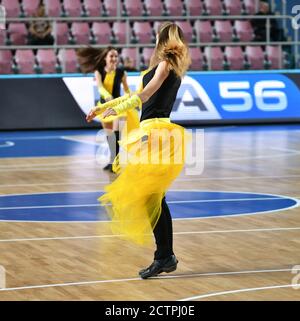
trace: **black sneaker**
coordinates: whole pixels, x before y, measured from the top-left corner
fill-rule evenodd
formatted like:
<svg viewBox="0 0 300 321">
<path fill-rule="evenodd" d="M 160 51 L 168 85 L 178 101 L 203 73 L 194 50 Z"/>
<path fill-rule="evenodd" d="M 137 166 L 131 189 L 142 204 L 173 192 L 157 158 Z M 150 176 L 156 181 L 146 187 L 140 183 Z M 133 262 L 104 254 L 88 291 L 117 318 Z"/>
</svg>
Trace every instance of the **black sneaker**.
<svg viewBox="0 0 300 321">
<path fill-rule="evenodd" d="M 140 271 L 139 274 L 142 279 L 146 279 L 150 277 L 156 276 L 161 273 L 164 272 L 169 273 L 175 271 L 177 268 L 178 261 L 175 255 L 171 255 L 171 256 L 165 259 L 158 260 L 154 260 L 152 264 L 147 268 Z"/>
</svg>

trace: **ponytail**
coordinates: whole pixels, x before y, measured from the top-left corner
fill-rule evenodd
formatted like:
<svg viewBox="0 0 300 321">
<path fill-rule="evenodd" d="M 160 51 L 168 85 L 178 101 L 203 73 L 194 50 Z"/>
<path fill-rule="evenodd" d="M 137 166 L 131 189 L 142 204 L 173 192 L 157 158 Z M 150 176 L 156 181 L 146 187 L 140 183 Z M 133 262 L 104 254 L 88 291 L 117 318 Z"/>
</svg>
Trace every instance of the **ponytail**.
<svg viewBox="0 0 300 321">
<path fill-rule="evenodd" d="M 187 44 L 184 38 L 183 32 L 176 24 L 169 22 L 163 24 L 160 28 L 158 35 L 159 39 L 150 63 L 150 68 L 153 67 L 160 62 L 164 60 L 168 62 L 169 68 L 173 70 L 179 77 L 183 77 L 188 68 L 191 63 L 191 60 Z"/>
<path fill-rule="evenodd" d="M 104 69 L 105 65 L 106 64 L 105 59 L 109 51 L 113 50 L 117 50 L 116 49 L 112 47 L 108 47 L 104 49 L 97 49 L 92 47 L 89 47 L 85 48 L 81 48 L 77 50 L 77 55 L 80 66 L 83 73 L 91 73 L 97 70 L 101 71 Z"/>
</svg>

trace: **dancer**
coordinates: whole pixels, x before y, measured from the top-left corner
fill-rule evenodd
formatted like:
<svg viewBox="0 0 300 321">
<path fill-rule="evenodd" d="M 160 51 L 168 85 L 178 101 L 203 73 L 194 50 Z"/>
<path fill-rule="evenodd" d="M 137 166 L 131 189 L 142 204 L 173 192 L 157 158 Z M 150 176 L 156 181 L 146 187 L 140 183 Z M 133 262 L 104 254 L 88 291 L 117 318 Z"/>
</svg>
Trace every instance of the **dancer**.
<svg viewBox="0 0 300 321">
<path fill-rule="evenodd" d="M 139 106 L 142 110 L 140 128 L 136 131 L 130 132 L 128 136 L 121 140 L 120 144 L 127 152 L 129 157 L 126 166 L 120 169 L 120 174 L 116 180 L 105 188 L 105 194 L 98 199 L 106 208 L 112 219 L 112 227 L 113 233 L 121 234 L 139 244 L 146 244 L 153 231 L 156 243 L 156 249 L 153 262 L 148 268 L 140 270 L 139 275 L 144 279 L 157 275 L 163 272 L 171 272 L 176 270 L 178 261 L 173 251 L 173 242 L 172 221 L 170 213 L 165 197 L 166 192 L 170 185 L 182 170 L 184 163 L 184 149 L 186 133 L 183 127 L 171 123 L 169 118 L 181 81 L 190 63 L 189 51 L 181 29 L 174 23 L 169 22 L 162 25 L 157 35 L 157 41 L 148 72 L 143 77 L 143 89 L 138 93 L 121 97 L 106 103 L 100 108 L 93 108 L 87 118 L 89 122 L 97 115 L 104 120 L 117 117 L 129 109 Z M 166 162 L 166 154 L 170 161 Z"/>
<path fill-rule="evenodd" d="M 94 72 L 102 103 L 113 99 L 114 98 L 120 97 L 121 85 L 122 82 L 125 93 L 129 93 L 130 91 L 127 82 L 127 75 L 123 68 L 118 67 L 118 63 L 119 59 L 118 52 L 114 47 L 108 47 L 105 49 L 96 49 L 91 47 L 79 49 L 77 52 L 78 60 L 82 70 L 85 73 L 89 73 Z M 116 118 L 114 121 L 108 122 L 102 122 L 102 125 L 106 133 L 110 151 L 110 161 L 103 169 L 112 172 L 112 163 L 119 150 L 118 142 L 120 135 L 119 121 Z"/>
</svg>

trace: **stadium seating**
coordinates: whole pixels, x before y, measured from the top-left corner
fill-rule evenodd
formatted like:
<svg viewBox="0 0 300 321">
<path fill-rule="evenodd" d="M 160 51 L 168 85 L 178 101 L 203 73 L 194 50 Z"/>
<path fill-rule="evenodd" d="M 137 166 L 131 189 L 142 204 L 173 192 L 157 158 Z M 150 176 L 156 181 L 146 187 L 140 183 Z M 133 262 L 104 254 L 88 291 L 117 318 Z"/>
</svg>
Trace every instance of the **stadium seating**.
<svg viewBox="0 0 300 321">
<path fill-rule="evenodd" d="M 225 20 L 221 21 L 222 20 L 217 20 L 214 25 L 215 29 L 216 32 L 220 42 L 231 42 L 233 39 L 233 29 L 230 21 L 229 20 Z"/>
<path fill-rule="evenodd" d="M 32 15 L 36 14 L 40 1 L 41 0 L 23 0 L 22 3 L 23 10 L 25 15 L 28 16 L 34 16 Z"/>
<path fill-rule="evenodd" d="M 55 39 L 55 44 L 61 46 L 72 45 L 104 45 L 115 44 L 123 46 L 121 56 L 128 56 L 133 55 L 135 66 L 144 68 L 148 66 L 154 48 L 127 48 L 127 45 L 134 43 L 154 46 L 156 33 L 160 25 L 165 21 L 175 21 L 182 29 L 186 39 L 191 46 L 192 70 L 201 70 L 209 68 L 216 70 L 228 69 L 235 70 L 247 68 L 255 69 L 270 68 L 276 69 L 284 67 L 288 64 L 285 47 L 275 46 L 246 46 L 241 43 L 240 46 L 226 46 L 227 42 L 252 42 L 256 37 L 250 20 L 247 15 L 254 15 L 259 7 L 259 0 L 128 0 L 124 1 L 112 0 L 44 0 L 47 15 L 53 17 L 68 17 L 68 20 L 62 20 L 53 23 L 53 35 Z M 3 61 L 10 60 L 9 65 L 1 62 L 0 71 L 10 73 L 14 71 L 27 73 L 36 72 L 53 72 L 58 69 L 58 61 L 65 72 L 78 72 L 78 67 L 75 49 L 66 49 L 60 48 L 56 51 L 44 52 L 34 55 L 37 50 L 22 50 L 12 47 L 10 51 L 2 51 Z M 27 46 L 29 21 L 24 22 L 6 21 L 7 30 L 0 30 L 0 46 Z M 40 0 L 0 0 L 1 4 L 5 6 L 7 17 L 29 17 L 34 15 L 39 4 Z M 80 17 L 104 17 L 102 21 L 92 20 L 78 21 Z M 227 15 L 243 15 L 246 19 L 227 19 Z M 110 20 L 120 12 L 122 19 Z M 145 19 L 133 19 L 126 21 L 127 17 L 145 17 Z M 210 19 L 210 15 L 223 16 L 216 19 Z M 52 63 L 46 64 L 43 58 L 49 58 Z M 204 21 L 196 16 L 207 16 Z M 201 43 L 201 46 L 195 47 L 194 43 Z M 206 43 L 217 43 L 211 47 Z M 165 19 L 155 19 L 156 15 Z"/>
<path fill-rule="evenodd" d="M 284 54 L 281 46 L 266 46 L 266 52 L 267 60 L 269 61 L 271 70 L 272 69 L 281 69 L 285 67 L 284 56 Z"/>
<path fill-rule="evenodd" d="M 117 0 L 104 0 L 103 2 L 103 6 L 105 13 L 105 15 L 110 16 L 117 16 Z"/>
<path fill-rule="evenodd" d="M 56 43 L 59 45 L 64 45 L 69 43 L 70 35 L 69 31 L 68 24 L 64 22 L 57 22 L 54 28 L 55 31 L 56 29 L 55 35 L 56 39 Z"/>
<path fill-rule="evenodd" d="M 82 11 L 81 1 L 79 0 L 64 0 L 64 7 L 65 15 L 71 17 L 80 17 L 82 14 L 83 16 L 83 9 Z"/>
<path fill-rule="evenodd" d="M 111 29 L 109 23 L 105 22 L 94 22 L 92 26 L 92 31 L 94 38 L 95 43 L 98 44 L 106 44 L 111 43 L 112 38 Z"/>
<path fill-rule="evenodd" d="M 195 23 L 194 27 L 196 32 L 197 37 L 201 43 L 212 42 L 215 38 L 213 31 L 213 29 L 210 21 L 198 20 Z"/>
<path fill-rule="evenodd" d="M 224 68 L 223 64 L 224 56 L 222 51 L 220 47 L 205 47 L 204 53 L 209 66 L 211 70 L 223 70 Z"/>
<path fill-rule="evenodd" d="M 165 0 L 164 2 L 166 10 L 166 13 L 170 16 L 182 16 L 183 14 L 183 4 L 181 0 Z"/>
<path fill-rule="evenodd" d="M 144 47 L 143 52 L 142 58 L 144 67 L 146 67 L 146 69 L 149 65 L 151 57 L 153 53 L 153 48 L 145 48 Z"/>
<path fill-rule="evenodd" d="M 99 0 L 84 0 L 84 4 L 85 10 L 87 15 L 91 17 L 98 17 L 102 14 L 101 5 L 101 1 Z"/>
<path fill-rule="evenodd" d="M 241 47 L 237 46 L 232 47 L 228 46 L 229 47 L 226 47 L 224 52 L 227 62 L 230 65 L 228 66 L 230 70 L 240 70 L 244 69 L 244 55 Z"/>
<path fill-rule="evenodd" d="M 244 13 L 242 5 L 242 2 L 239 0 L 224 0 L 224 4 L 227 12 L 227 14 L 232 15 L 240 15 Z"/>
<path fill-rule="evenodd" d="M 223 13 L 223 8 L 221 0 L 204 0 L 203 4 L 204 4 L 205 9 L 207 13 L 207 14 L 212 15 L 222 15 Z"/>
<path fill-rule="evenodd" d="M 10 50 L 0 50 L 0 74 L 11 74 L 12 72 L 12 54 Z"/>
<path fill-rule="evenodd" d="M 247 58 L 250 65 L 250 69 L 255 70 L 257 70 L 264 69 L 266 62 L 264 57 L 264 53 L 261 47 L 259 46 L 246 46 L 245 53 L 246 51 Z"/>
<path fill-rule="evenodd" d="M 73 22 L 71 29 L 71 33 L 73 37 L 73 41 L 78 44 L 83 44 L 87 45 L 90 44 L 91 40 L 91 37 L 89 25 L 87 22 Z"/>
<path fill-rule="evenodd" d="M 23 74 L 30 74 L 35 73 L 36 69 L 36 65 L 35 58 L 33 51 L 29 49 L 17 49 L 15 55 L 16 69 L 18 73 Z"/>
<path fill-rule="evenodd" d="M 42 72 L 45 73 L 56 73 L 57 71 L 57 60 L 56 55 L 54 50 L 50 49 L 39 49 L 37 52 L 36 57 L 38 64 L 41 69 Z"/>
<path fill-rule="evenodd" d="M 247 42 L 252 41 L 254 37 L 254 34 L 252 26 L 250 22 L 246 20 L 247 21 L 241 20 L 236 20 L 234 23 L 234 27 L 236 31 L 236 33 L 240 41 Z"/>
<path fill-rule="evenodd" d="M 135 48 L 123 48 L 121 53 L 121 57 L 123 60 L 127 57 L 130 57 L 133 61 L 135 66 L 136 66 L 139 59 L 138 55 L 137 54 L 137 49 Z"/>
<path fill-rule="evenodd" d="M 143 5 L 141 1 L 139 0 L 126 0 L 124 3 L 125 8 L 125 12 L 127 16 L 141 16 L 144 14 L 143 9 Z"/>
<path fill-rule="evenodd" d="M 161 16 L 163 12 L 163 3 L 160 1 L 162 0 L 145 0 L 144 2 L 147 13 L 150 16 Z"/>
<path fill-rule="evenodd" d="M 249 15 L 254 15 L 258 10 L 259 0 L 244 0 L 244 4 L 247 12 Z"/>
<path fill-rule="evenodd" d="M 127 27 L 126 22 L 123 22 L 117 21 L 113 23 L 112 31 L 117 43 L 122 44 L 126 43 L 126 38 L 128 33 L 129 35 L 130 31 L 129 29 L 127 32 Z"/>
<path fill-rule="evenodd" d="M 61 49 L 58 54 L 58 59 L 59 59 L 63 74 L 64 73 L 74 73 L 78 72 L 78 66 L 76 52 L 74 49 Z"/>
<path fill-rule="evenodd" d="M 4 30 L 0 29 L 0 46 L 1 46 L 5 45 L 6 41 L 6 36 L 7 38 L 6 34 L 6 30 Z"/>
<path fill-rule="evenodd" d="M 20 23 L 16 22 L 18 23 L 10 23 L 8 27 L 8 31 L 11 44 L 16 45 L 25 45 L 27 42 L 27 29 L 25 24 L 24 23 Z"/>
<path fill-rule="evenodd" d="M 50 17 L 58 17 L 62 15 L 62 10 L 60 0 L 46 0 L 44 1 L 45 7 L 46 15 Z"/>
<path fill-rule="evenodd" d="M 182 30 L 184 34 L 185 38 L 188 42 L 193 42 L 195 41 L 194 32 L 193 34 L 193 29 L 189 21 L 176 21 L 176 22 Z"/>
<path fill-rule="evenodd" d="M 150 24 L 150 22 L 143 22 L 137 21 L 133 23 L 133 27 L 132 29 L 135 41 L 135 42 L 147 44 L 145 43 L 151 43 L 153 40 L 153 33 L 152 28 Z"/>
<path fill-rule="evenodd" d="M 203 70 L 204 68 L 204 58 L 202 53 L 200 49 L 200 48 L 193 47 L 189 49 L 190 52 L 192 63 L 190 67 L 191 70 Z"/>
<path fill-rule="evenodd" d="M 187 13 L 191 16 L 199 16 L 203 14 L 204 12 L 203 3 L 201 1 L 197 0 L 186 0 L 185 5 L 186 3 Z"/>
<path fill-rule="evenodd" d="M 20 6 L 19 5 L 19 1 L 17 0 L 2 0 L 1 4 L 5 7 L 6 12 L 6 16 L 9 18 L 19 17 L 21 14 Z"/>
</svg>

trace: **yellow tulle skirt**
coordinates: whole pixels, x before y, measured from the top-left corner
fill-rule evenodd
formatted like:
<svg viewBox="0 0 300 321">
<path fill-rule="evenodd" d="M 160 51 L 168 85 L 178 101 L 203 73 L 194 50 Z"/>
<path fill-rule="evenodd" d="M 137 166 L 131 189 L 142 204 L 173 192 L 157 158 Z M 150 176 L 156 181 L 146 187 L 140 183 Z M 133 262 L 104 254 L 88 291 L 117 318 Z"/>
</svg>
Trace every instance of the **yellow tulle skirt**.
<svg viewBox="0 0 300 321">
<path fill-rule="evenodd" d="M 122 148 L 120 153 L 116 158 L 114 164 L 114 169 L 118 175 L 115 181 L 105 187 L 105 194 L 98 199 L 105 208 L 111 219 L 111 228 L 113 233 L 121 236 L 138 244 L 145 245 L 151 243 L 153 238 L 152 233 L 161 213 L 161 203 L 164 196 L 170 185 L 182 171 L 184 164 L 186 142 L 191 138 L 186 130 L 181 126 L 171 123 L 168 118 L 156 118 L 142 121 L 137 129 L 132 130 L 122 135 L 122 140 L 118 142 Z"/>
</svg>

